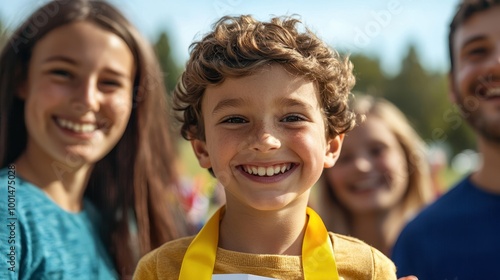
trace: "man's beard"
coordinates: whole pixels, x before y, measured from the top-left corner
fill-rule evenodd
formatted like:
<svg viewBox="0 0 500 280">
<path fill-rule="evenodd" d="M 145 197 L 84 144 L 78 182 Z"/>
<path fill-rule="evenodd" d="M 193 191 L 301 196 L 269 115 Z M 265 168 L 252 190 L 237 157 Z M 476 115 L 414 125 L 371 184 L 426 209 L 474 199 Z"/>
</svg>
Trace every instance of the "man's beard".
<svg viewBox="0 0 500 280">
<path fill-rule="evenodd" d="M 456 98 L 457 104 L 461 111 L 463 117 L 476 132 L 486 140 L 493 143 L 500 144 L 500 117 L 495 118 L 490 117 L 485 113 L 483 108 L 481 108 L 481 98 L 476 96 L 466 96 L 465 98 L 460 94 L 456 94 Z M 497 114 L 500 116 L 500 112 Z"/>
</svg>

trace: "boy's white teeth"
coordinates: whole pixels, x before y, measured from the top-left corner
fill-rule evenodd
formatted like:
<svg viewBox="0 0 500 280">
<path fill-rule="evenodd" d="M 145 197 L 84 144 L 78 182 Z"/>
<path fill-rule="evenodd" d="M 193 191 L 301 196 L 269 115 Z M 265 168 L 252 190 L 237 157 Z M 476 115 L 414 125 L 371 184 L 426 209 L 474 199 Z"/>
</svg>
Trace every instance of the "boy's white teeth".
<svg viewBox="0 0 500 280">
<path fill-rule="evenodd" d="M 60 118 L 56 118 L 57 122 L 60 126 L 78 133 L 87 133 L 92 132 L 96 130 L 96 126 L 95 124 L 85 123 L 84 124 L 78 123 L 73 122 L 69 120 Z"/>
<path fill-rule="evenodd" d="M 263 176 L 266 175 L 266 168 L 264 167 L 258 167 L 258 174 L 259 176 Z"/>
<path fill-rule="evenodd" d="M 247 173 L 252 175 L 265 176 L 271 176 L 282 173 L 288 171 L 292 166 L 291 162 L 287 164 L 281 164 L 273 166 L 266 167 L 258 166 L 243 166 L 243 170 Z"/>
</svg>

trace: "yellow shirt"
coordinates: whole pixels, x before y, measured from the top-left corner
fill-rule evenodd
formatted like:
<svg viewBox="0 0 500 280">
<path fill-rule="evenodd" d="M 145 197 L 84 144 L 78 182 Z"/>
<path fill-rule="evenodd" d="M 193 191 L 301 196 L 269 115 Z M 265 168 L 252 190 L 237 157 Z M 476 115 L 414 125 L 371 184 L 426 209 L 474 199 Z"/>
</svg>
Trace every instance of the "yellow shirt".
<svg viewBox="0 0 500 280">
<path fill-rule="evenodd" d="M 396 279 L 396 269 L 391 260 L 374 248 L 355 238 L 344 236 L 339 234 L 329 233 L 332 240 L 337 267 L 340 278 L 346 280 L 362 280 L 366 279 L 389 280 Z M 242 273 L 251 274 L 279 279 L 293 280 L 303 279 L 302 265 L 300 256 L 270 255 L 249 254 L 225 250 L 218 247 L 216 255 L 216 261 L 213 274 Z M 177 280 L 184 255 L 194 236 L 173 240 L 146 255 L 140 260 L 133 279 L 144 280 L 168 279 Z"/>
</svg>

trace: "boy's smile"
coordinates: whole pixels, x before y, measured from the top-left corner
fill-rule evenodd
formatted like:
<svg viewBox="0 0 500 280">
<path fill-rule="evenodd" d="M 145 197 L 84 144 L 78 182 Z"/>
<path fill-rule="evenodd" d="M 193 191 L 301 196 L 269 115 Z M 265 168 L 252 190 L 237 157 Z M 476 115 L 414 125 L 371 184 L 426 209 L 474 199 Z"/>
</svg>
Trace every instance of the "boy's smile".
<svg viewBox="0 0 500 280">
<path fill-rule="evenodd" d="M 257 209 L 266 210 L 281 208 L 301 196 L 308 191 L 318 179 L 324 166 L 332 166 L 336 159 L 340 148 L 342 136 L 327 141 L 325 133 L 326 129 L 317 91 L 313 83 L 289 73 L 280 65 L 272 65 L 259 70 L 256 74 L 240 78 L 228 78 L 220 85 L 207 87 L 202 102 L 202 112 L 205 129 L 205 140 L 192 140 L 193 147 L 202 167 L 211 168 L 228 193 L 228 205 L 234 199 Z"/>
</svg>

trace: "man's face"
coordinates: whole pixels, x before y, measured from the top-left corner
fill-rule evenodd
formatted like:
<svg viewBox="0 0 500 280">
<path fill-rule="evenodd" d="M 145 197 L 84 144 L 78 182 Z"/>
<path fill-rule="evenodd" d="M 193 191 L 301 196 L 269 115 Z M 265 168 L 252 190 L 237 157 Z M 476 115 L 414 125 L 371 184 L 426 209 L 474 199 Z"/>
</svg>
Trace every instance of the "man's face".
<svg viewBox="0 0 500 280">
<path fill-rule="evenodd" d="M 462 110 L 464 117 L 479 134 L 479 137 L 489 142 L 500 143 L 500 5 L 478 13 L 457 28 L 453 42 L 453 60 L 455 67 L 451 75 L 451 96 Z"/>
</svg>

